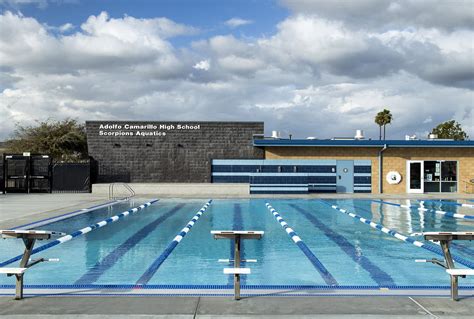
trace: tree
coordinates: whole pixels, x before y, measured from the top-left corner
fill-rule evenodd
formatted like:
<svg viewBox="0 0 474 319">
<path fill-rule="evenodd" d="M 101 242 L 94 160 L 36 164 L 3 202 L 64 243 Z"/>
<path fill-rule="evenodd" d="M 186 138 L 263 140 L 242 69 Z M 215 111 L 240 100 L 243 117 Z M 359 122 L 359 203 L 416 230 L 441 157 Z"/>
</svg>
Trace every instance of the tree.
<svg viewBox="0 0 474 319">
<path fill-rule="evenodd" d="M 17 123 L 16 128 L 11 138 L 6 142 L 7 148 L 7 152 L 16 153 L 21 153 L 26 152 L 48 154 L 56 161 L 75 161 L 88 158 L 87 147 L 87 142 L 84 124 L 80 124 L 75 120 L 71 119 L 67 119 L 60 121 L 49 120 L 41 122 L 37 122 L 37 125 L 23 126 Z"/>
<path fill-rule="evenodd" d="M 466 132 L 462 129 L 461 125 L 454 120 L 452 120 L 441 123 L 434 128 L 432 129 L 431 134 L 437 134 L 438 138 L 449 139 L 460 140 L 464 140 L 468 139 L 468 136 Z"/>
<path fill-rule="evenodd" d="M 377 114 L 374 120 L 377 125 L 379 125 L 379 139 L 382 140 L 382 125 L 383 127 L 383 138 L 385 141 L 386 133 L 386 125 L 391 123 L 393 116 L 390 111 L 391 110 L 385 109 L 382 111 L 377 113 Z"/>
</svg>

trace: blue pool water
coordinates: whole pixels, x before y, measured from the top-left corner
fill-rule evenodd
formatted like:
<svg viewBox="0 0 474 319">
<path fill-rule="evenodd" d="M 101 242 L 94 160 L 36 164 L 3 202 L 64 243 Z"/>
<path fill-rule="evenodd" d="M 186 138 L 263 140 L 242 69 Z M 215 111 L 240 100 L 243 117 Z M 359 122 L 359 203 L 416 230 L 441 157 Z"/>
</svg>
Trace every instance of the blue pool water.
<svg viewBox="0 0 474 319">
<path fill-rule="evenodd" d="M 425 231 L 473 231 L 474 221 L 461 219 L 359 199 L 324 200 L 282 199 L 235 199 L 231 200 L 215 200 L 147 282 L 148 285 L 226 285 L 232 283 L 232 278 L 223 274 L 222 269 L 231 265 L 216 262 L 221 258 L 232 258 L 233 247 L 229 240 L 213 240 L 210 230 L 263 230 L 265 234 L 262 240 L 245 240 L 242 246 L 243 258 L 258 259 L 257 263 L 242 264 L 251 269 L 252 275 L 243 276 L 242 283 L 246 285 L 294 285 L 327 286 L 328 280 L 317 267 L 324 267 L 339 286 L 368 286 L 382 287 L 405 286 L 412 287 L 449 286 L 449 277 L 441 267 L 426 263 L 415 263 L 415 259 L 443 258 L 434 253 L 396 239 L 326 205 L 336 205 L 405 235 Z M 138 213 L 42 252 L 36 256 L 61 259 L 59 263 L 41 263 L 25 274 L 29 285 L 135 285 L 139 279 L 163 252 L 175 237 L 208 200 L 163 199 Z M 70 233 L 146 202 L 136 199 L 128 203 L 121 203 L 43 226 L 40 228 Z M 268 201 L 302 240 L 317 261 L 308 257 L 291 239 L 265 205 Z M 23 250 L 23 243 L 15 240 L 2 240 L 0 244 L 0 261 L 7 260 Z M 474 215 L 473 208 L 432 201 L 424 203 L 425 207 L 451 212 Z M 456 242 L 451 250 L 455 255 L 474 263 L 474 242 Z M 473 277 L 460 280 L 460 286 L 474 286 Z M 2 276 L 0 280 L 1 285 L 14 285 L 14 279 Z M 416 201 L 396 201 L 392 203 L 418 205 Z M 36 247 L 46 243 L 39 241 Z M 416 240 L 424 241 L 419 235 Z"/>
</svg>

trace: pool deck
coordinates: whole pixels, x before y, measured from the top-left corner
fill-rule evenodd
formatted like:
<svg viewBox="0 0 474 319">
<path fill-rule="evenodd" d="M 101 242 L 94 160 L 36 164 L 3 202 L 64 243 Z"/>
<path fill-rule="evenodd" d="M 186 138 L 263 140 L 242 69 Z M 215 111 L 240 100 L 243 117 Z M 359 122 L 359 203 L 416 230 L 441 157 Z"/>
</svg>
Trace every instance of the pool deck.
<svg viewBox="0 0 474 319">
<path fill-rule="evenodd" d="M 19 301 L 15 301 L 10 297 L 0 297 L 0 317 L 5 318 L 121 318 L 227 318 L 287 318 L 291 319 L 320 318 L 471 318 L 474 311 L 474 303 L 472 299 L 468 299 L 455 302 L 445 298 L 391 297 L 291 297 L 249 297 L 236 302 L 228 297 L 77 297 L 73 298 L 53 296 L 29 298 Z"/>
<path fill-rule="evenodd" d="M 43 291 L 37 295 L 21 301 L 14 301 L 12 295 L 13 291 L 0 291 L 0 317 L 5 318 L 61 318 L 67 317 L 82 318 L 262 318 L 424 318 L 470 318 L 474 312 L 474 291 L 467 291 L 463 293 L 471 296 L 457 302 L 451 301 L 449 297 L 434 297 L 438 295 L 447 295 L 449 290 L 440 294 L 435 291 L 425 291 L 422 297 L 419 292 L 402 291 L 402 293 L 383 296 L 370 295 L 366 296 L 332 296 L 325 294 L 310 296 L 254 296 L 246 297 L 240 301 L 235 301 L 229 296 L 155 296 L 151 295 L 143 296 L 93 296 L 85 294 L 79 296 L 72 292 L 68 293 L 53 291 L 47 296 L 41 295 L 49 292 Z M 8 228 L 104 203 L 108 201 L 106 197 L 94 194 L 0 194 L 0 229 Z M 360 199 L 365 198 L 396 199 L 426 199 L 430 198 L 461 199 L 474 199 L 474 195 L 456 194 L 387 195 L 365 194 L 319 194 L 315 195 L 291 196 L 286 195 L 250 196 L 250 198 L 327 198 L 340 199 L 349 198 Z M 152 195 L 143 197 L 158 197 Z M 356 295 L 358 291 L 351 291 Z"/>
<path fill-rule="evenodd" d="M 56 216 L 78 210 L 101 204 L 110 201 L 104 196 L 100 196 L 88 193 L 66 194 L 68 193 L 56 193 L 52 194 L 0 194 L 0 229 L 6 229 L 39 220 Z"/>
</svg>

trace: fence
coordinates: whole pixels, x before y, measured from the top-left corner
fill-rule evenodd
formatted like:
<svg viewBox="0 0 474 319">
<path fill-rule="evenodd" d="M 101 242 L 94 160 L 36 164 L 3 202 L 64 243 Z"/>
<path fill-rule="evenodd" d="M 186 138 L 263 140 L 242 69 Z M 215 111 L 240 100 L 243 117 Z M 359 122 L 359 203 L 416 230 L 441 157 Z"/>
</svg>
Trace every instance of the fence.
<svg viewBox="0 0 474 319">
<path fill-rule="evenodd" d="M 52 180 L 53 181 L 52 190 L 54 192 L 63 192 L 86 193 L 91 191 L 91 173 L 90 175 L 91 167 L 90 162 L 85 163 L 54 163 L 52 169 L 53 173 Z"/>
<path fill-rule="evenodd" d="M 36 192 L 71 192 L 78 193 L 91 192 L 93 180 L 93 176 L 96 176 L 96 167 L 95 162 L 91 159 L 86 162 L 76 163 L 52 163 L 51 158 L 47 155 L 33 155 L 5 154 L 1 163 L 0 161 L 0 172 L 2 172 L 0 182 L 0 191 L 4 193 L 21 192 L 25 193 Z"/>
</svg>

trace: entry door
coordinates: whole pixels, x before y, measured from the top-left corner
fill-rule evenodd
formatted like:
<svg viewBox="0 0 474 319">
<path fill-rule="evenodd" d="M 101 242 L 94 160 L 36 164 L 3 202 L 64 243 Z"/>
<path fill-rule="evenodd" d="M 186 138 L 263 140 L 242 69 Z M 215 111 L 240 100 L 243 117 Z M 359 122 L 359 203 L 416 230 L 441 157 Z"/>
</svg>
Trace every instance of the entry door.
<svg viewBox="0 0 474 319">
<path fill-rule="evenodd" d="M 337 178 L 336 187 L 337 193 L 354 193 L 354 162 L 351 160 L 337 160 Z"/>
<path fill-rule="evenodd" d="M 423 161 L 407 161 L 407 193 L 424 193 L 423 165 Z"/>
</svg>

